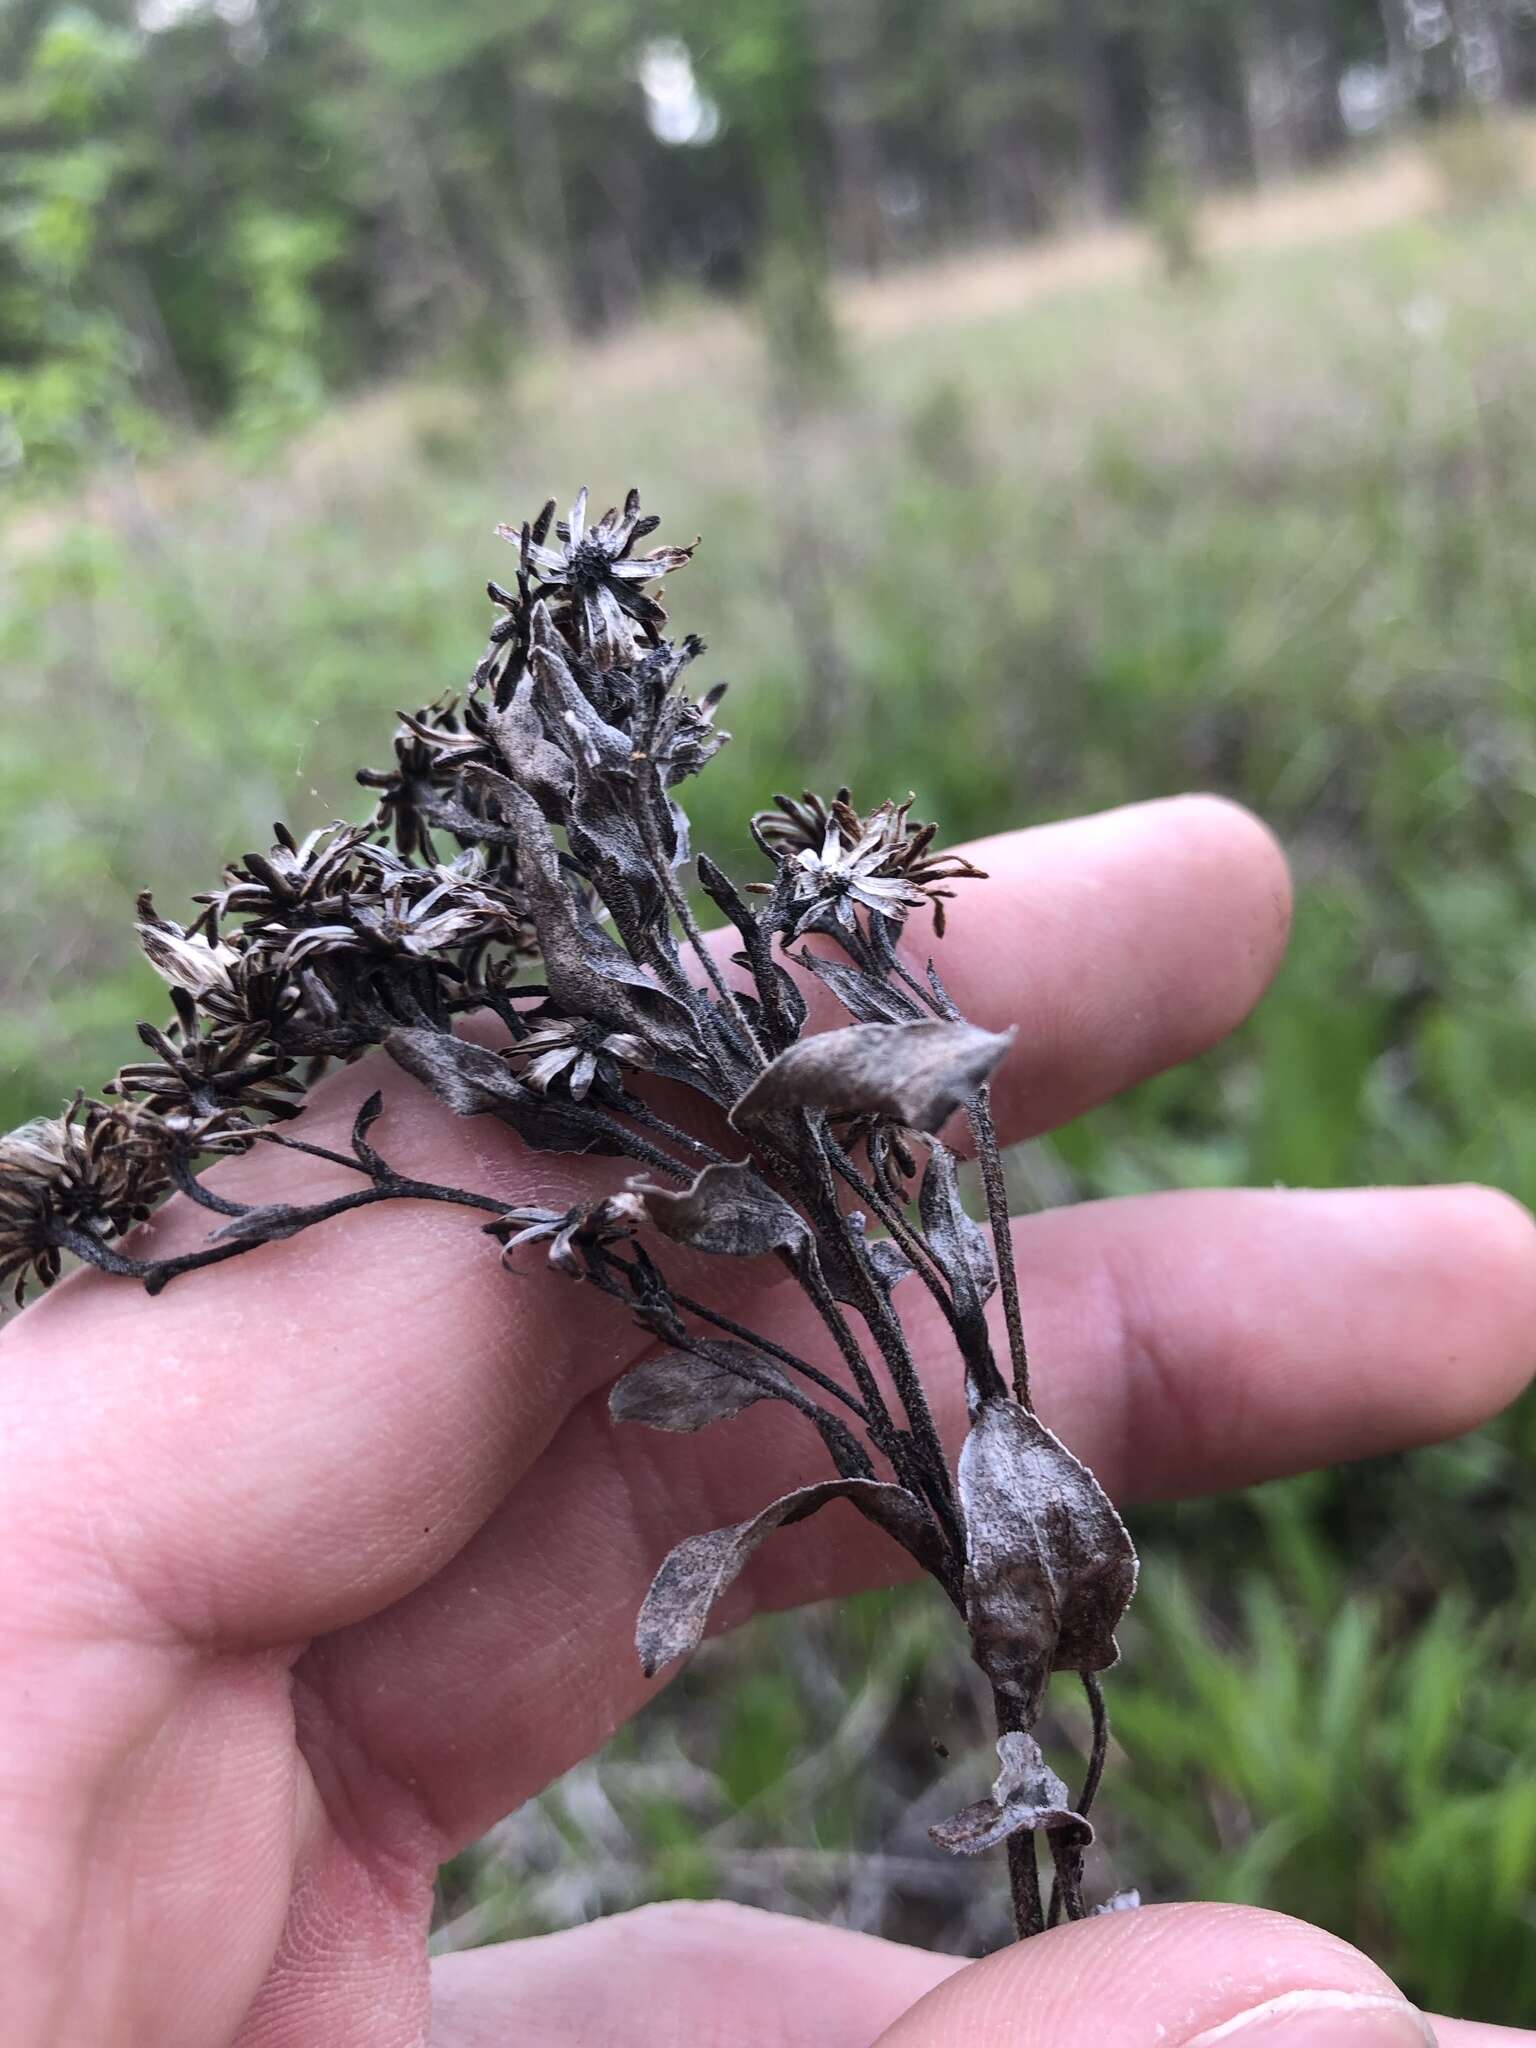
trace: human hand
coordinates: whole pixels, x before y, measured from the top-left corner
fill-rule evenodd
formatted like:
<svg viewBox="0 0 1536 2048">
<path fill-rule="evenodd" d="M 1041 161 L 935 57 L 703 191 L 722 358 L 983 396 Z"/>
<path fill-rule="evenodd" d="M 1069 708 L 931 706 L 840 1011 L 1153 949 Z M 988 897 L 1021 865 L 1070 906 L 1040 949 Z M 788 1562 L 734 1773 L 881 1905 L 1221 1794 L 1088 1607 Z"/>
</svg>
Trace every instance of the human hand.
<svg viewBox="0 0 1536 2048">
<path fill-rule="evenodd" d="M 719 1907 L 661 1909 L 427 1965 L 424 1939 L 436 1865 L 597 1745 L 652 1693 L 632 1657 L 633 1618 L 654 1564 L 677 1536 L 734 1518 L 823 1470 L 796 1417 L 762 1410 L 701 1440 L 610 1430 L 605 1391 L 647 1342 L 599 1299 L 538 1265 L 508 1280 L 465 1211 L 400 1204 L 366 1209 L 145 1298 L 91 1273 L 74 1276 L 0 1335 L 0 1438 L 8 1544 L 0 1608 L 0 1890 L 12 1950 L 1 1993 L 6 2048 L 353 2048 L 743 2044 L 742 2048 L 1160 2043 L 1426 2040 L 1372 1964 L 1330 1937 L 1278 1917 L 1213 1907 L 1154 1908 L 1074 1925 L 971 1967 L 809 1924 Z M 1485 1189 L 1167 1194 L 1048 1213 L 1015 1226 L 1042 1414 L 1122 1500 L 1196 1492 L 1454 1434 L 1504 1405 L 1525 1381 L 1536 1314 L 1536 1232 L 1519 1206 Z M 1248 1012 L 1279 960 L 1289 903 L 1283 862 L 1262 828 L 1227 804 L 1184 798 L 989 842 L 977 855 L 993 877 L 955 905 L 943 966 L 957 1003 L 977 1023 L 1022 1027 L 996 1093 L 1005 1139 L 1044 1129 L 1216 1040 Z M 368 1060 L 318 1090 L 304 1135 L 343 1135 L 372 1087 L 387 1091 L 380 1141 L 404 1170 L 502 1187 L 509 1201 L 563 1207 L 621 1169 L 525 1151 L 498 1124 L 455 1120 L 387 1062 Z M 855 1515 L 837 1508 L 774 1539 L 723 1605 L 724 1621 L 890 1579 L 903 1557 Z M 328 1192 L 333 1168 L 266 1150 L 221 1169 L 243 1200 Z M 821 1350 L 798 1291 L 752 1270 L 724 1278 L 804 1356 Z M 958 1371 L 918 1303 L 912 1317 L 937 1413 L 952 1440 L 964 1429 Z M 209 1218 L 174 1203 L 149 1227 L 156 1255 L 200 1243 Z M 1448 2048 L 1532 2037 L 1443 2023 Z"/>
</svg>

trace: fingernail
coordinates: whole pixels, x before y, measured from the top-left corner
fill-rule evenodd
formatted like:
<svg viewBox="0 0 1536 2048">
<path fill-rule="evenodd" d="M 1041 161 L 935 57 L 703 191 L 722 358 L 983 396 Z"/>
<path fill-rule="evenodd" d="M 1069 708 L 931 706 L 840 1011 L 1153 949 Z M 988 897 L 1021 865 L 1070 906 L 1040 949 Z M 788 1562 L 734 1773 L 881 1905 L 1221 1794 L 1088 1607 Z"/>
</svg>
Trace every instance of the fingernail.
<svg viewBox="0 0 1536 2048">
<path fill-rule="evenodd" d="M 1233 2043 L 1235 2048 L 1319 2048 L 1436 2048 L 1436 2036 L 1427 2018 L 1397 1997 L 1330 1990 L 1296 1990 L 1275 1997 L 1187 2040 L 1184 2048 L 1217 2048 L 1217 2044 Z"/>
</svg>

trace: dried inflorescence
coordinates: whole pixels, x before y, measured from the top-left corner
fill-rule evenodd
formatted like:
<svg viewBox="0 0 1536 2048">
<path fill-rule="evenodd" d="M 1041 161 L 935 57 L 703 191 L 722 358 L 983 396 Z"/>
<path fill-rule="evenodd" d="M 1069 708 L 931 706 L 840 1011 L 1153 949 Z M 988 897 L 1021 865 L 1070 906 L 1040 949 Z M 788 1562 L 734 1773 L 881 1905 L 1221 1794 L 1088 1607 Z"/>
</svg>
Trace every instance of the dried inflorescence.
<svg viewBox="0 0 1536 2048">
<path fill-rule="evenodd" d="M 939 1843 L 967 1855 L 1006 1841 L 1020 1932 L 1083 1913 L 1082 1866 L 1107 1735 L 1099 1684 L 1137 1574 L 1130 1538 L 1093 1476 L 1034 1415 L 988 1079 L 1010 1041 L 960 1018 L 934 965 L 915 973 L 897 947 L 910 916 L 931 910 L 937 936 L 954 882 L 979 873 L 890 801 L 862 814 L 850 796 L 779 798 L 751 826 L 773 869 L 756 906 L 705 856 L 694 873 L 739 942 L 726 961 L 702 940 L 681 875 L 690 858 L 687 820 L 673 792 L 726 742 L 714 721 L 721 689 L 694 698 L 684 685 L 701 643 L 668 641 L 656 585 L 692 548 L 634 549 L 656 526 L 636 497 L 589 526 L 584 491 L 566 519 L 498 529 L 517 549 L 515 588 L 489 586 L 500 615 L 466 692 L 399 717 L 392 768 L 358 775 L 377 797 L 376 815 L 243 856 L 183 928 L 140 899 L 139 938 L 172 992 L 173 1020 L 139 1027 L 146 1053 L 92 1100 L 0 1139 L 0 1284 L 51 1284 L 66 1254 L 159 1289 L 176 1277 L 387 1198 L 450 1202 L 480 1210 L 513 1271 L 525 1246 L 624 1305 L 659 1347 L 613 1389 L 614 1421 L 692 1432 L 765 1400 L 793 1406 L 820 1435 L 836 1476 L 793 1492 L 737 1525 L 685 1538 L 662 1563 L 637 1623 L 637 1651 L 651 1674 L 697 1647 L 715 1604 L 770 1533 L 842 1499 L 900 1543 L 959 1609 L 997 1703 L 1001 1772 L 992 1794 L 933 1831 Z M 368 1098 L 346 1151 L 321 1154 L 357 1174 L 354 1190 L 313 1204 L 242 1205 L 199 1177 L 218 1156 L 266 1144 L 306 1146 L 284 1129 L 320 1072 L 381 1048 L 455 1115 L 496 1117 L 533 1149 L 627 1160 L 637 1169 L 613 1194 L 563 1211 L 511 1209 L 495 1194 L 400 1175 L 371 1141 L 382 1098 Z M 813 1363 L 672 1284 L 671 1249 L 779 1261 L 801 1285 L 826 1333 L 829 1363 Z M 930 1414 L 897 1300 L 923 1288 L 952 1332 L 972 1425 L 952 1469 Z M 1075 1805 L 1032 1737 L 1055 1671 L 1080 1673 L 1092 1711 L 1093 1752 Z M 175 1190 L 217 1219 L 206 1246 L 170 1259 L 139 1254 L 124 1236 Z M 988 1228 L 962 1206 L 955 1154 L 938 1133 L 963 1116 L 980 1165 Z M 852 1021 L 806 1037 L 805 976 L 821 981 Z M 1056 1871 L 1049 1912 L 1041 1900 L 1035 1838 L 1043 1835 Z M 499 1043 L 454 1029 L 471 1012 L 499 1023 Z M 651 1078 L 682 1085 L 701 1113 L 682 1116 Z M 1006 1372 L 985 1311 L 997 1292 L 1007 1341 Z"/>
</svg>

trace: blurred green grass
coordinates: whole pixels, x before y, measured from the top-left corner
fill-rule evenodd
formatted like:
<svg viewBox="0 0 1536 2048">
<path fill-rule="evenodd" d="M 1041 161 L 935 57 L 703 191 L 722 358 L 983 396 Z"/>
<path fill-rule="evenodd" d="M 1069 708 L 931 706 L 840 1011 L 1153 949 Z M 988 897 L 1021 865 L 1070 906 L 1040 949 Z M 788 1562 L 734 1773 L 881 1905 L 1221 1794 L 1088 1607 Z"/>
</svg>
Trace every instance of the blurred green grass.
<svg viewBox="0 0 1536 2048">
<path fill-rule="evenodd" d="M 842 402 L 792 422 L 771 404 L 746 338 L 714 316 L 524 370 L 510 391 L 423 384 L 357 404 L 263 475 L 206 450 L 167 487 L 120 477 L 93 517 L 58 508 L 13 521 L 0 586 L 0 1126 L 42 1109 L 125 1058 L 134 1015 L 159 1009 L 127 936 L 133 891 L 151 885 L 167 911 L 280 816 L 300 825 L 357 810 L 350 769 L 387 756 L 391 713 L 459 682 L 482 643 L 482 578 L 507 568 L 489 527 L 585 480 L 602 499 L 635 481 L 671 536 L 706 535 L 672 609 L 712 643 L 706 672 L 731 677 L 731 746 L 696 790 L 700 843 L 743 860 L 743 816 L 772 789 L 849 778 L 867 799 L 909 790 L 957 836 L 1201 785 L 1249 802 L 1286 840 L 1301 897 L 1291 958 L 1255 1021 L 1218 1052 L 1091 1115 L 1016 1160 L 1018 1188 L 1056 1201 L 1172 1185 L 1481 1178 L 1536 1202 L 1536 837 L 1536 591 L 1536 210 L 1516 201 L 1318 247 L 1229 258 L 1182 290 L 1147 276 L 852 342 Z M 1470 1444 L 1141 1518 L 1147 1585 L 1113 1694 L 1120 1732 L 1101 1881 L 1254 1899 L 1319 1918 L 1370 1948 L 1425 2000 L 1488 2019 L 1536 2018 L 1536 1410 L 1528 1403 Z M 1001 1937 L 993 1889 L 929 1855 L 921 1827 L 986 1777 L 979 1710 L 945 1617 L 911 1593 L 767 1625 L 713 1651 L 606 1754 L 444 1873 L 441 1940 L 480 1940 L 652 1896 L 717 1890 L 964 1948 Z"/>
</svg>

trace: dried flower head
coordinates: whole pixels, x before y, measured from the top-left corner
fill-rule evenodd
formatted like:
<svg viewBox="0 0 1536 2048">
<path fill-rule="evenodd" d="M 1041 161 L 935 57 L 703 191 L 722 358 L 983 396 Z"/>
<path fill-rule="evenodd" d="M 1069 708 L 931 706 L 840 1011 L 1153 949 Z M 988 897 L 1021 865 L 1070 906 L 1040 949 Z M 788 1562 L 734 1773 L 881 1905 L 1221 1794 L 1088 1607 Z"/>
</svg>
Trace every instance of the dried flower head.
<svg viewBox="0 0 1536 2048">
<path fill-rule="evenodd" d="M 789 935 L 796 938 L 809 931 L 854 930 L 860 907 L 899 927 L 909 912 L 931 904 L 936 936 L 944 936 L 944 903 L 955 893 L 946 884 L 961 878 L 981 878 L 983 872 L 958 854 L 930 852 L 937 826 L 911 824 L 912 795 L 899 805 L 887 799 L 864 817 L 853 808 L 850 792 L 844 787 L 829 804 L 808 790 L 799 802 L 781 795 L 775 798 L 775 808 L 757 814 L 751 825 L 758 843 L 788 871 L 795 912 Z"/>
<path fill-rule="evenodd" d="M 521 1065 L 522 1080 L 530 1087 L 546 1094 L 556 1088 L 577 1101 L 584 1100 L 595 1081 L 600 1080 L 609 1091 L 619 1089 L 621 1063 L 644 1065 L 646 1042 L 635 1034 L 610 1030 L 590 1020 L 541 1014 L 534 1018 L 526 1035 L 509 1048 L 509 1059 Z"/>
<path fill-rule="evenodd" d="M 86 1243 L 107 1245 L 149 1214 L 169 1188 L 166 1131 L 153 1114 L 137 1106 L 105 1104 L 78 1098 L 61 1117 L 36 1120 L 0 1139 L 0 1288 L 20 1304 L 29 1279 L 45 1287 L 58 1277 L 62 1254 L 80 1251 Z"/>
<path fill-rule="evenodd" d="M 92 1100 L 0 1139 L 0 1285 L 50 1284 L 69 1256 L 160 1289 L 182 1272 L 259 1249 L 383 1197 L 477 1208 L 514 1276 L 525 1252 L 611 1297 L 661 1346 L 612 1390 L 616 1423 L 695 1432 L 770 1401 L 791 1408 L 820 1439 L 833 1473 L 724 1528 L 684 1535 L 661 1564 L 637 1622 L 637 1655 L 651 1673 L 696 1647 L 718 1600 L 769 1536 L 836 1501 L 849 1504 L 908 1552 L 953 1601 L 998 1706 L 1000 1772 L 991 1792 L 934 1832 L 942 1845 L 968 1856 L 1005 1843 L 1020 1932 L 1084 1913 L 1083 1856 L 1107 1741 L 1100 1684 L 1137 1571 L 1129 1536 L 1092 1475 L 1034 1414 L 988 1080 L 1011 1042 L 960 1017 L 934 967 L 914 975 L 897 945 L 912 914 L 931 908 L 938 935 L 954 883 L 980 873 L 900 804 L 780 797 L 751 823 L 773 878 L 745 894 L 705 856 L 692 872 L 737 936 L 734 980 L 699 931 L 687 886 L 688 822 L 674 792 L 720 750 L 719 686 L 694 697 L 684 685 L 701 643 L 668 641 L 653 584 L 691 558 L 692 548 L 634 549 L 655 527 L 634 494 L 589 526 L 583 490 L 567 518 L 499 529 L 519 550 L 515 589 L 489 586 L 499 615 L 466 692 L 397 716 L 392 767 L 358 775 L 378 800 L 369 823 L 336 823 L 240 857 L 182 927 L 139 900 L 139 940 L 170 989 L 172 1019 L 139 1028 L 145 1051 Z M 449 1115 L 496 1118 L 532 1149 L 629 1162 L 618 1191 L 565 1209 L 509 1208 L 497 1190 L 429 1184 L 397 1173 L 375 1140 L 383 1096 L 370 1095 L 337 1162 L 355 1169 L 355 1192 L 312 1203 L 242 1204 L 203 1185 L 201 1171 L 219 1152 L 298 1141 L 285 1129 L 320 1072 L 378 1046 Z M 804 1292 L 838 1365 L 805 1358 L 678 1285 L 679 1255 L 776 1261 Z M 950 1332 L 972 1424 L 956 1464 L 941 1446 L 900 1310 L 916 1275 Z M 1092 1710 L 1093 1754 L 1074 1798 L 1032 1739 L 1053 1673 L 1078 1673 Z M 167 1259 L 132 1257 L 123 1235 L 173 1189 L 212 1213 L 207 1244 Z M 987 1226 L 967 1214 L 945 1129 L 964 1118 L 982 1170 Z M 817 976 L 849 1014 L 844 1028 L 806 1037 L 805 976 Z M 1055 1868 L 1050 1910 L 1041 1905 L 1037 1839 Z M 987 1304 L 996 1295 L 1008 1352 L 1000 1360 Z M 790 951 L 808 932 L 833 945 Z"/>
<path fill-rule="evenodd" d="M 566 519 L 554 525 L 555 545 L 548 543 L 556 503 L 548 501 L 535 521 L 518 529 L 501 525 L 497 534 L 518 546 L 521 572 L 537 596 L 563 606 L 568 630 L 583 643 L 601 670 L 632 660 L 640 643 L 654 644 L 667 620 L 665 610 L 643 587 L 687 563 L 696 545 L 663 547 L 637 557 L 633 546 L 660 526 L 659 518 L 641 515 L 638 491 L 628 492 L 622 511 L 611 507 L 595 524 L 587 525 L 588 491 L 580 490 Z"/>
</svg>

